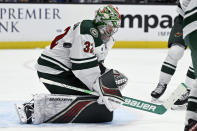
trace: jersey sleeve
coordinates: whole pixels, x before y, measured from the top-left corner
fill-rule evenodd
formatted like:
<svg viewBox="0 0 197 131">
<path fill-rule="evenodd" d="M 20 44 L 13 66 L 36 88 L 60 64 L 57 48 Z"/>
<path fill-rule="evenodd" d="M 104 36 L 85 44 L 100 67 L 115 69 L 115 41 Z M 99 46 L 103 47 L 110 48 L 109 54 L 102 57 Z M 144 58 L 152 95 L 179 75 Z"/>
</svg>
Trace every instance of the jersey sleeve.
<svg viewBox="0 0 197 131">
<path fill-rule="evenodd" d="M 90 89 L 92 89 L 93 84 L 95 81 L 100 75 L 100 70 L 98 65 L 98 61 L 97 57 L 94 52 L 95 47 L 94 40 L 91 35 L 87 34 L 80 34 L 80 32 L 78 28 L 76 28 L 76 32 L 74 36 L 72 47 L 70 50 L 70 58 L 72 66 L 72 70 L 75 76 L 79 79 Z"/>
<path fill-rule="evenodd" d="M 178 8 L 177 9 L 178 13 L 184 17 L 186 9 L 187 9 L 189 4 L 191 1 L 192 0 L 179 0 L 177 2 L 178 4 Z"/>
<path fill-rule="evenodd" d="M 184 17 L 184 11 L 179 0 L 177 2 L 177 13 L 183 17 Z"/>
</svg>

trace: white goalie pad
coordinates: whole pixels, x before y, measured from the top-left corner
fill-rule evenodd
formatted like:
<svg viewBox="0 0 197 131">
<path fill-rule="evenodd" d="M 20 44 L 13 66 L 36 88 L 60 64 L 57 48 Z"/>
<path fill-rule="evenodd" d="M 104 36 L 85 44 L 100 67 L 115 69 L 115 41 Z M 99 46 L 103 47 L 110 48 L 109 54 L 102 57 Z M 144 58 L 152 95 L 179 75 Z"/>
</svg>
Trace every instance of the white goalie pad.
<svg viewBox="0 0 197 131">
<path fill-rule="evenodd" d="M 77 97 L 75 96 L 60 95 L 54 94 L 39 94 L 34 96 L 34 111 L 33 118 L 34 116 L 33 123 L 34 124 L 38 124 L 42 123 L 46 121 L 60 112 L 69 106 Z"/>
</svg>

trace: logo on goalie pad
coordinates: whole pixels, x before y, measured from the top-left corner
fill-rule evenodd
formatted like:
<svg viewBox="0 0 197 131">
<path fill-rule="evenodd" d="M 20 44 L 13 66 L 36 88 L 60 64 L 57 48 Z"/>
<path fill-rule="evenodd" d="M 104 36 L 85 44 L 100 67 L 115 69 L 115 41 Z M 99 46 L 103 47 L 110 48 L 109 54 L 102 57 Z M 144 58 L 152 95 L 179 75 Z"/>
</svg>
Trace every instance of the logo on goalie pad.
<svg viewBox="0 0 197 131">
<path fill-rule="evenodd" d="M 125 99 L 125 103 L 123 104 L 126 104 L 135 108 L 139 108 L 140 109 L 154 112 L 155 111 L 157 107 L 148 103 L 141 102 L 136 100 Z"/>
<path fill-rule="evenodd" d="M 74 99 L 64 98 L 49 98 L 49 101 L 72 101 Z"/>
</svg>

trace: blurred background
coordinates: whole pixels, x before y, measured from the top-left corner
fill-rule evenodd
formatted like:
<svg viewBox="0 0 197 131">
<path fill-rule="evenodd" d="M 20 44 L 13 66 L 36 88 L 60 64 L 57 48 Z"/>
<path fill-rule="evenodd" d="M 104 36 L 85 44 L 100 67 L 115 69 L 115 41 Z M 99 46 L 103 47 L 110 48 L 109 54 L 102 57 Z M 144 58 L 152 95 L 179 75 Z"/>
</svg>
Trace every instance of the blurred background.
<svg viewBox="0 0 197 131">
<path fill-rule="evenodd" d="M 10 3 L 86 3 L 93 4 L 97 3 L 104 4 L 111 4 L 109 3 L 114 4 L 175 4 L 176 2 L 176 0 L 0 0 L 1 3 L 7 3 L 5 2 Z"/>
<path fill-rule="evenodd" d="M 67 26 L 72 25 L 84 19 L 94 19 L 95 11 L 100 7 L 107 4 L 114 4 L 119 10 L 121 17 L 121 27 L 115 36 L 116 39 L 115 48 L 167 48 L 167 43 L 168 39 L 174 20 L 177 15 L 176 8 L 176 0 L 0 0 L 0 49 L 14 49 L 39 48 L 43 48 L 50 44 L 54 37 L 64 32 L 64 30 Z"/>
</svg>

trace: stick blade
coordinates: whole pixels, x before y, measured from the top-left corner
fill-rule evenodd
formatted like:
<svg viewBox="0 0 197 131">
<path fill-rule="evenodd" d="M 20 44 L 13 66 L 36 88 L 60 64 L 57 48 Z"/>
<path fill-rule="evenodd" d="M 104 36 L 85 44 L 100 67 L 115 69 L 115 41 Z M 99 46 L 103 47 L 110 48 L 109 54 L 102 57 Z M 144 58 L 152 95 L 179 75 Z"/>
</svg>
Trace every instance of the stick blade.
<svg viewBox="0 0 197 131">
<path fill-rule="evenodd" d="M 183 94 L 187 92 L 187 87 L 184 83 L 180 83 L 182 84 L 179 84 L 177 88 L 171 93 L 167 100 L 165 100 L 165 102 L 163 104 L 166 109 L 167 109 L 171 108 L 174 104 L 181 96 Z"/>
</svg>

